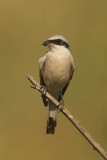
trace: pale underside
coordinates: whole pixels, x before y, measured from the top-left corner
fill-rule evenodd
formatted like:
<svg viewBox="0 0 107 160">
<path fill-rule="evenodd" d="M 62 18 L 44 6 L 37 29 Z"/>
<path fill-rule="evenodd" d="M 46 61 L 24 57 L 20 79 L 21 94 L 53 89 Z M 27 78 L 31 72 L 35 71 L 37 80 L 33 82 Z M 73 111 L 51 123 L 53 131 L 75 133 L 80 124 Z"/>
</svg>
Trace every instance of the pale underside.
<svg viewBox="0 0 107 160">
<path fill-rule="evenodd" d="M 46 55 L 39 60 L 40 65 L 40 69 L 41 75 L 43 78 L 44 84 L 46 85 L 47 89 L 52 95 L 56 95 L 56 96 L 60 94 L 61 94 L 61 93 L 63 89 L 70 81 L 70 78 L 71 80 L 73 74 L 74 68 L 73 58 L 70 52 L 66 50 L 65 51 L 67 52 L 64 52 L 64 50 L 61 52 L 54 52 L 50 51 L 46 53 Z"/>
</svg>

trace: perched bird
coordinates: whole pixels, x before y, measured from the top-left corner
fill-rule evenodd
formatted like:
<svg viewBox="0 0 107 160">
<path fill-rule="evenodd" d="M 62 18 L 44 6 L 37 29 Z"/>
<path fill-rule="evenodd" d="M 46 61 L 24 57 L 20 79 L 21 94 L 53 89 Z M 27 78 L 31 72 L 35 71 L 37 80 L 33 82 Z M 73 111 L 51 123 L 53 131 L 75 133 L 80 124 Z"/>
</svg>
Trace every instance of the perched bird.
<svg viewBox="0 0 107 160">
<path fill-rule="evenodd" d="M 63 106 L 63 98 L 62 98 L 72 78 L 74 71 L 74 63 L 70 48 L 70 46 L 67 40 L 67 39 L 62 36 L 58 35 L 57 35 L 48 39 L 47 41 L 43 42 L 43 45 L 49 47 L 49 49 L 43 57 L 39 59 L 40 67 L 40 83 L 54 98 L 60 102 L 61 100 Z M 57 125 L 57 110 L 54 104 L 50 101 L 48 103 L 48 101 L 44 95 L 42 95 L 42 98 L 45 106 L 47 106 L 49 103 L 49 111 L 48 116 L 46 133 L 49 134 L 54 134 L 56 125 Z"/>
</svg>

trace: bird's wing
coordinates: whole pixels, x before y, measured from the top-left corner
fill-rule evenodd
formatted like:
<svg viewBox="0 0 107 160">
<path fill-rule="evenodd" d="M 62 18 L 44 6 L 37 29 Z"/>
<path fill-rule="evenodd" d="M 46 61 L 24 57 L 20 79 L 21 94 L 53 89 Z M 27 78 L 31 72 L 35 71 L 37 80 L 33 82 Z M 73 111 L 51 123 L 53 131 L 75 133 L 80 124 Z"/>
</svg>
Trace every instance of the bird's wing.
<svg viewBox="0 0 107 160">
<path fill-rule="evenodd" d="M 63 89 L 62 91 L 62 95 L 60 96 L 59 97 L 58 101 L 60 101 L 62 96 L 63 96 L 66 90 L 67 89 L 70 82 L 73 76 L 74 70 L 75 70 L 74 65 L 71 65 L 70 69 L 70 73 L 69 80 L 66 85 Z"/>
<path fill-rule="evenodd" d="M 46 89 L 46 86 L 43 79 L 43 75 L 45 63 L 46 59 L 46 54 L 45 56 L 39 59 L 40 69 L 39 70 L 40 84 L 40 85 Z M 42 95 L 42 99 L 45 106 L 49 105 L 48 104 L 48 101 L 46 97 L 44 97 L 46 96 L 42 94 L 41 97 Z"/>
</svg>

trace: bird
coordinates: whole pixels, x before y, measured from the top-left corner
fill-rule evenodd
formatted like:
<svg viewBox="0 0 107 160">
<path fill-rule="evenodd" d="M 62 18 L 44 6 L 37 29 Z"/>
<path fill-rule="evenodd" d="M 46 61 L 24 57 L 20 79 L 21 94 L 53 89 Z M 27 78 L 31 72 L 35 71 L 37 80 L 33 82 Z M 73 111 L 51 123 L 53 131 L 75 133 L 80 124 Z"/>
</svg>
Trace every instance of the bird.
<svg viewBox="0 0 107 160">
<path fill-rule="evenodd" d="M 62 104 L 62 108 L 64 105 L 63 96 L 73 76 L 74 71 L 75 69 L 73 57 L 71 53 L 70 45 L 67 39 L 64 37 L 60 35 L 56 35 L 51 37 L 41 44 L 48 47 L 48 51 L 46 52 L 44 56 L 39 59 L 39 67 L 40 85 L 47 91 L 57 100 Z M 45 97 L 46 96 L 42 94 L 42 99 L 45 107 L 49 105 L 49 109 L 47 122 L 46 133 L 49 134 L 54 134 L 55 132 L 55 128 L 57 125 L 57 109 L 55 105 Z"/>
</svg>

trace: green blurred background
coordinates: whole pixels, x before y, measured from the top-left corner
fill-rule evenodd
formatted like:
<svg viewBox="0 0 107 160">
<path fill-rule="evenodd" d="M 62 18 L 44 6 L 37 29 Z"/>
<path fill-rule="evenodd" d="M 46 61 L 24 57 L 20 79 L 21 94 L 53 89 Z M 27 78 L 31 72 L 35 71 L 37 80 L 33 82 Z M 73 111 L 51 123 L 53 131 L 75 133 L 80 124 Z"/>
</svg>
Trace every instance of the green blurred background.
<svg viewBox="0 0 107 160">
<path fill-rule="evenodd" d="M 73 58 L 74 56 L 76 70 L 72 81 L 64 97 L 65 103 L 68 109 L 81 123 L 104 149 L 107 150 L 107 73 L 107 0 L 83 0 L 79 1 L 71 0 L 56 0 L 52 1 L 48 0 L 31 1 L 17 0 L 1 0 L 0 3 L 0 71 L 1 75 L 0 82 L 1 85 L 0 90 L 0 160 L 27 160 L 31 159 L 46 160 L 53 160 L 57 159 L 66 160 L 101 160 L 103 159 L 91 146 L 68 120 L 60 113 L 58 115 L 58 126 L 55 135 L 47 135 L 45 134 L 48 109 L 44 107 L 40 96 L 40 93 L 30 88 L 30 84 L 26 77 L 30 73 L 39 83 L 39 67 L 38 60 L 48 49 L 40 44 L 49 37 L 57 34 L 65 36 L 70 41 Z"/>
</svg>

